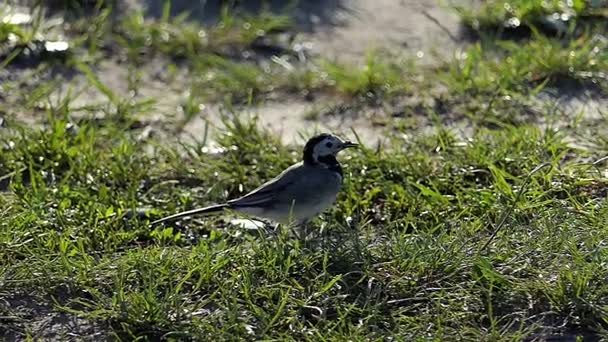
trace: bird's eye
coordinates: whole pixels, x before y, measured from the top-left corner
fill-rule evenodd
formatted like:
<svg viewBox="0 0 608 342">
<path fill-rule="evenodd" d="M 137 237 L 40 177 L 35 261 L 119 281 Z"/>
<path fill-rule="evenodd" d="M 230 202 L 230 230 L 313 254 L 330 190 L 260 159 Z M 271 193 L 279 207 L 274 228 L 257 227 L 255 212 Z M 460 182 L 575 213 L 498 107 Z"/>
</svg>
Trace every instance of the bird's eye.
<svg viewBox="0 0 608 342">
<path fill-rule="evenodd" d="M 326 145 L 326 147 L 330 148 L 334 145 L 330 142 L 327 142 Z"/>
</svg>

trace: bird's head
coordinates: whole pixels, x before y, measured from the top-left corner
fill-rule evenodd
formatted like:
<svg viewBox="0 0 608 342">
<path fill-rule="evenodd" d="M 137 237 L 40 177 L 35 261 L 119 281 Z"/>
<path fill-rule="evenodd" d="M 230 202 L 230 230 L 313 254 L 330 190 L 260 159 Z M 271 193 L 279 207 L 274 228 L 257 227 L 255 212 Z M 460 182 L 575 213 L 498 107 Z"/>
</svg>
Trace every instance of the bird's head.
<svg viewBox="0 0 608 342">
<path fill-rule="evenodd" d="M 326 163 L 335 162 L 336 155 L 341 151 L 347 148 L 359 146 L 358 144 L 348 141 L 343 140 L 333 134 L 323 133 L 310 138 L 304 147 L 303 156 L 304 163 L 311 164 Z"/>
</svg>

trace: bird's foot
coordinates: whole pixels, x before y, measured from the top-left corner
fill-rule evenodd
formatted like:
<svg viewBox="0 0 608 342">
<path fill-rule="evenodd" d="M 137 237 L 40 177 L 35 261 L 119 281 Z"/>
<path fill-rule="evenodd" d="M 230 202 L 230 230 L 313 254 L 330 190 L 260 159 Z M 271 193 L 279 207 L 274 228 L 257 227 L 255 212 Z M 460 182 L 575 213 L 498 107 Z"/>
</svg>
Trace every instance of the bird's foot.
<svg viewBox="0 0 608 342">
<path fill-rule="evenodd" d="M 278 232 L 278 228 L 279 226 L 278 224 L 266 219 L 260 219 L 260 220 L 263 224 L 263 225 L 259 227 L 259 231 L 266 237 L 271 236 L 276 236 Z"/>
<path fill-rule="evenodd" d="M 304 242 L 314 239 L 314 232 L 315 232 L 312 226 L 309 221 L 303 221 L 298 225 L 296 230 L 298 234 L 297 235 L 300 240 Z"/>
</svg>

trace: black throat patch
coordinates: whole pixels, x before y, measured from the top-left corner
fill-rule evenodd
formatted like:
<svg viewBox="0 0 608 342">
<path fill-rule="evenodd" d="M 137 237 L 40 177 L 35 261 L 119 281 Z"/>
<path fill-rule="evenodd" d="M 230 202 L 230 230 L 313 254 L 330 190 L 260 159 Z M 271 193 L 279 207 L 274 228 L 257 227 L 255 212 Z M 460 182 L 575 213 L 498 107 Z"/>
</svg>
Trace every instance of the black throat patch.
<svg viewBox="0 0 608 342">
<path fill-rule="evenodd" d="M 343 172 L 341 166 L 334 155 L 329 155 L 328 156 L 324 156 L 317 158 L 319 159 L 319 163 L 317 164 L 322 164 L 330 170 L 336 172 L 342 177 L 343 177 Z"/>
</svg>

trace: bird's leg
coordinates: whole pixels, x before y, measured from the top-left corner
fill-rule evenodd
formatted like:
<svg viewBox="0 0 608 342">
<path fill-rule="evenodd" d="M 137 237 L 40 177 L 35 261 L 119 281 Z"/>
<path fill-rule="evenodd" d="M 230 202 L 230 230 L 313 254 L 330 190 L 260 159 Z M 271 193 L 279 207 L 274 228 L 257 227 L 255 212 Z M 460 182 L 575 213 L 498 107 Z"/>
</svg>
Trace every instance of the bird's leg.
<svg viewBox="0 0 608 342">
<path fill-rule="evenodd" d="M 265 219 L 261 219 L 261 220 L 263 223 L 264 224 L 262 228 L 265 234 L 268 235 L 273 235 L 273 236 L 277 234 L 279 225 L 278 223 L 274 223 L 270 220 Z"/>
<path fill-rule="evenodd" d="M 303 235 L 299 238 L 302 240 L 306 241 L 307 237 L 308 239 L 309 231 L 309 222 L 308 220 L 304 220 L 299 223 L 300 233 Z"/>
<path fill-rule="evenodd" d="M 301 222 L 295 223 L 296 222 L 291 222 L 286 225 L 294 236 L 299 240 L 302 240 L 302 224 Z"/>
<path fill-rule="evenodd" d="M 277 222 L 274 222 L 270 225 L 272 226 L 271 233 L 272 231 L 272 236 L 276 238 L 277 237 L 281 234 L 281 224 Z"/>
</svg>

